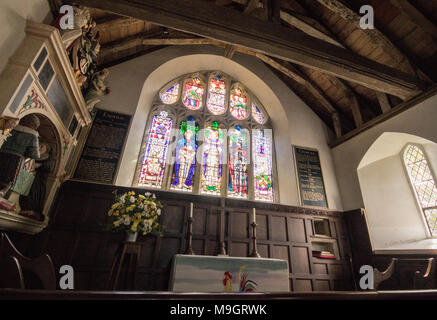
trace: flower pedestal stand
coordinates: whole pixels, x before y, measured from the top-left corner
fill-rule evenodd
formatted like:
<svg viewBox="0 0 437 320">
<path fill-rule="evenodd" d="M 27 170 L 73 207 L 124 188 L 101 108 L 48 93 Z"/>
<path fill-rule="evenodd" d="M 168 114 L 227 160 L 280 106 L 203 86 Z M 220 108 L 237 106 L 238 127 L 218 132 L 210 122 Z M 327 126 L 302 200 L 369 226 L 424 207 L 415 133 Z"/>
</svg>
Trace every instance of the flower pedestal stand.
<svg viewBox="0 0 437 320">
<path fill-rule="evenodd" d="M 114 258 L 108 278 L 106 284 L 106 290 L 135 290 L 137 267 L 140 260 L 142 247 L 144 243 L 143 242 L 127 241 L 122 242 L 120 247 Z M 119 281 L 123 270 L 124 275 L 122 282 Z M 128 254 L 130 256 L 128 260 L 127 258 Z M 125 261 L 127 262 L 125 267 Z"/>
</svg>

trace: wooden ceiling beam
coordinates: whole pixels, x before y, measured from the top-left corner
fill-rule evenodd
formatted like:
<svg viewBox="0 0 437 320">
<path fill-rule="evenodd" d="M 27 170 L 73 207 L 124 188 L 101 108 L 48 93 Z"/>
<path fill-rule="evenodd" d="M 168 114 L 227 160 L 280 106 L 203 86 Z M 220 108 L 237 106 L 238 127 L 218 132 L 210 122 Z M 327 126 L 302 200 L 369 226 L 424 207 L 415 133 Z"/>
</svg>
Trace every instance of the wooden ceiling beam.
<svg viewBox="0 0 437 320">
<path fill-rule="evenodd" d="M 380 92 L 376 92 L 377 98 L 379 102 L 381 109 L 382 113 L 386 113 L 390 111 L 391 109 L 391 105 L 388 96 L 385 94 Z"/>
<path fill-rule="evenodd" d="M 299 15 L 293 12 L 289 13 L 285 11 L 281 10 L 280 15 L 281 19 L 292 26 L 313 37 L 332 44 L 340 47 L 345 48 L 342 44 L 333 37 L 325 32 L 320 31 L 319 29 L 303 20 Z"/>
<path fill-rule="evenodd" d="M 406 15 L 419 27 L 426 33 L 433 38 L 434 42 L 437 43 L 437 26 L 431 21 L 419 10 L 407 0 L 390 0 L 391 4 L 395 6 L 399 9 Z"/>
<path fill-rule="evenodd" d="M 393 60 L 395 65 L 404 68 L 406 72 L 407 72 L 413 75 L 417 74 L 416 70 L 405 55 L 392 43 L 390 39 L 381 32 L 375 28 L 376 29 L 361 29 L 373 44 L 383 49 L 385 53 L 389 55 Z M 338 15 L 343 19 L 348 22 L 360 27 L 361 16 L 340 1 L 338 0 L 316 0 L 316 1 L 330 10 L 334 13 Z"/>
<path fill-rule="evenodd" d="M 68 3 L 76 3 L 151 22 L 179 30 L 247 48 L 251 50 L 322 71 L 339 77 L 349 81 L 355 82 L 376 90 L 380 90 L 405 99 L 415 96 L 421 92 L 423 86 L 417 78 L 398 71 L 360 56 L 349 51 L 313 38 L 296 31 L 285 28 L 273 23 L 263 21 L 244 15 L 233 9 L 222 7 L 206 2 L 198 0 L 164 0 L 158 1 L 144 0 L 140 3 L 124 0 L 64 0 Z"/>
</svg>

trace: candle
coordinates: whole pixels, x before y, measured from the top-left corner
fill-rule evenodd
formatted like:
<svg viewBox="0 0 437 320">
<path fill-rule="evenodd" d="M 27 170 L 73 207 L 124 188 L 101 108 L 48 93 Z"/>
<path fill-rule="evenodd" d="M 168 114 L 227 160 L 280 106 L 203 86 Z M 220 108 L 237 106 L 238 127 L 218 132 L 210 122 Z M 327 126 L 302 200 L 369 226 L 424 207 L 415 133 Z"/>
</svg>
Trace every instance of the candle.
<svg viewBox="0 0 437 320">
<path fill-rule="evenodd" d="M 253 208 L 252 213 L 253 222 L 256 222 L 256 210 L 257 209 Z"/>
<path fill-rule="evenodd" d="M 193 204 L 191 201 L 190 206 L 190 218 L 194 217 L 193 216 Z"/>
</svg>

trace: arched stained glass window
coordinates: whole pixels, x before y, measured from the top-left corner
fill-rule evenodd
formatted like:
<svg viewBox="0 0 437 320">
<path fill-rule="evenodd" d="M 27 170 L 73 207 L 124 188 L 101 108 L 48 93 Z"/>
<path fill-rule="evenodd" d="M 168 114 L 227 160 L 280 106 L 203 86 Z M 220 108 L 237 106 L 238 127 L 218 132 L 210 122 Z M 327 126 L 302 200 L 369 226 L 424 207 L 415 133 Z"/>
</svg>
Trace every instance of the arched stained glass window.
<svg viewBox="0 0 437 320">
<path fill-rule="evenodd" d="M 228 192 L 228 196 L 247 199 L 248 195 L 248 170 L 250 150 L 249 151 L 250 139 L 248 130 L 243 130 L 240 126 L 236 126 L 229 130 L 229 173 Z"/>
<path fill-rule="evenodd" d="M 163 111 L 154 116 L 152 122 L 146 142 L 144 152 L 139 178 L 138 185 L 152 187 L 161 187 L 164 171 L 169 141 L 173 122 L 172 118 L 169 117 L 167 112 Z"/>
<path fill-rule="evenodd" d="M 252 131 L 254 173 L 255 200 L 273 201 L 273 188 L 272 165 L 272 139 L 271 130 L 262 130 L 258 129 Z"/>
<path fill-rule="evenodd" d="M 223 75 L 215 73 L 211 75 L 209 82 L 208 96 L 207 105 L 208 109 L 211 113 L 215 115 L 219 115 L 223 114 L 226 110 L 226 85 L 225 78 Z"/>
<path fill-rule="evenodd" d="M 192 116 L 188 116 L 186 120 L 182 121 L 180 125 L 180 130 L 178 137 L 176 148 L 176 153 L 172 183 L 171 188 L 180 191 L 192 191 L 194 174 L 195 174 L 197 143 L 197 135 L 199 127 Z"/>
<path fill-rule="evenodd" d="M 223 143 L 224 133 L 222 129 L 220 129 L 217 121 L 213 121 L 211 125 L 205 128 L 204 132 L 203 155 L 201 179 L 201 193 L 216 195 L 220 195 L 221 191 L 221 186 L 223 175 L 222 167 L 223 159 Z"/>
<path fill-rule="evenodd" d="M 204 84 L 201 78 L 197 74 L 191 78 L 184 81 L 184 91 L 183 102 L 186 107 L 191 110 L 199 110 L 203 105 L 203 99 L 205 88 Z"/>
<path fill-rule="evenodd" d="M 260 124 L 264 124 L 267 120 L 267 118 L 261 107 L 260 103 L 258 102 L 253 101 L 252 104 L 252 116 L 255 121 Z"/>
<path fill-rule="evenodd" d="M 237 84 L 234 84 L 230 92 L 230 111 L 232 115 L 233 116 L 237 119 L 239 120 L 243 120 L 247 118 L 249 114 L 248 107 L 248 99 L 246 91 L 244 90 L 240 84 L 236 83 Z"/>
<path fill-rule="evenodd" d="M 267 111 L 255 95 L 245 86 L 221 71 L 199 71 L 194 73 L 184 75 L 171 81 L 157 93 L 150 110 L 151 117 L 148 121 L 149 131 L 144 134 L 142 149 L 137 165 L 137 178 L 133 182 L 134 186 L 159 188 L 163 190 L 180 191 L 211 196 L 218 196 L 261 201 L 274 201 L 277 193 L 274 172 L 274 159 L 271 123 Z"/>
<path fill-rule="evenodd" d="M 174 83 L 166 87 L 160 91 L 160 97 L 161 101 L 165 104 L 173 104 L 178 100 L 180 87 L 179 83 Z"/>
<path fill-rule="evenodd" d="M 415 145 L 408 145 L 405 151 L 404 158 L 410 180 L 413 186 L 419 203 L 427 222 L 430 231 L 433 236 L 437 236 L 437 187 L 431 170 L 429 166 L 425 155 L 422 149 Z"/>
</svg>

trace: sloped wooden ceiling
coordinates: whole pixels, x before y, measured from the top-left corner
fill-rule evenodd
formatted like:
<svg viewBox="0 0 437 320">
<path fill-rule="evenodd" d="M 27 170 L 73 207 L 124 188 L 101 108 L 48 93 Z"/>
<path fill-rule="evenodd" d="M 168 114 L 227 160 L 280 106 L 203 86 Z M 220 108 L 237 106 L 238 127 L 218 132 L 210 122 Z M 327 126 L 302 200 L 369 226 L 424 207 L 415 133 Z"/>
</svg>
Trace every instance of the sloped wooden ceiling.
<svg viewBox="0 0 437 320">
<path fill-rule="evenodd" d="M 88 6 L 99 30 L 102 47 L 99 58 L 99 67 L 109 67 L 168 45 L 202 44 L 222 46 L 224 56 L 231 58 L 234 52 L 254 55 L 265 63 L 298 95 L 303 99 L 336 134 L 338 143 L 403 109 L 425 93 L 434 90 L 437 77 L 437 1 L 421 0 L 217 0 L 159 0 L 159 4 L 145 0 L 65 0 L 64 3 Z M 277 36 L 274 40 L 293 45 L 294 39 L 283 39 L 268 30 L 288 30 L 295 35 L 297 46 L 301 35 L 318 44 L 326 44 L 326 58 L 321 60 L 331 61 L 338 51 L 342 55 L 346 53 L 348 62 L 356 63 L 363 73 L 378 70 L 378 74 L 363 81 L 348 74 L 330 68 L 329 64 L 319 67 L 317 59 L 308 63 L 287 58 L 287 52 L 282 55 L 257 49 L 221 40 L 223 32 L 217 24 L 214 36 L 201 36 L 193 31 L 188 23 L 183 23 L 185 8 L 199 8 L 199 11 L 219 15 L 223 7 L 231 9 L 232 16 L 238 19 L 256 18 L 248 22 L 247 28 L 266 26 L 267 32 L 259 35 L 259 41 L 266 41 L 266 48 L 272 44 L 268 41 Z M 361 5 L 372 5 L 375 13 L 375 30 L 364 30 L 359 27 Z M 228 17 L 216 17 L 226 27 L 239 27 L 236 21 L 227 21 Z M 62 3 L 58 0 L 50 0 L 53 12 L 57 12 Z M 390 83 L 381 90 L 372 82 L 381 80 Z M 203 21 L 200 15 L 198 22 L 213 30 L 213 21 Z M 172 18 L 159 20 L 149 13 L 158 10 L 160 16 Z M 176 12 L 181 15 L 179 24 L 177 18 L 172 19 Z M 312 54 L 313 47 L 310 42 L 308 53 Z M 332 61 L 332 66 L 338 67 L 338 61 Z M 138 19 L 145 16 L 151 16 L 148 20 Z M 367 59 L 377 64 L 367 64 Z M 366 61 L 361 61 L 359 57 L 364 57 Z M 397 90 L 398 83 L 402 90 Z M 172 28 L 177 25 L 179 30 Z"/>
</svg>

